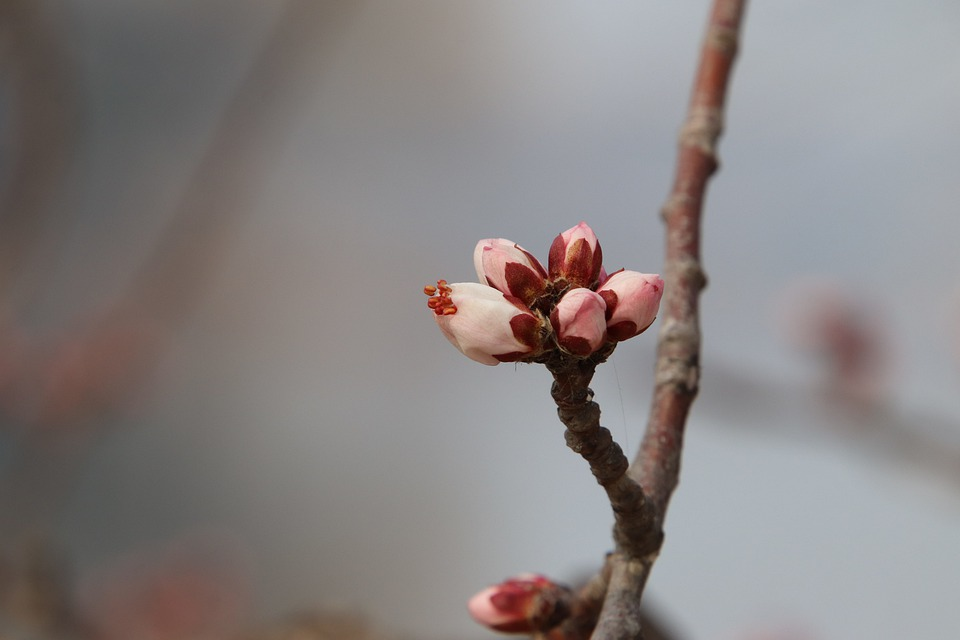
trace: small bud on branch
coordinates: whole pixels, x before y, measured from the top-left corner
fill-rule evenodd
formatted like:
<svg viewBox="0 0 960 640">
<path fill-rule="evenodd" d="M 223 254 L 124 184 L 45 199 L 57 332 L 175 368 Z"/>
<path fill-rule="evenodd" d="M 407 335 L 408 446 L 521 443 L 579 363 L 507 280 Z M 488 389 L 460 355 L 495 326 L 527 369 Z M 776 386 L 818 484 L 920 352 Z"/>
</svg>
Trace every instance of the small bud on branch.
<svg viewBox="0 0 960 640">
<path fill-rule="evenodd" d="M 558 357 L 586 358 L 610 345 L 642 333 L 655 319 L 663 289 L 663 282 L 658 275 L 619 270 L 609 277 L 602 264 L 602 251 L 595 233 L 584 221 L 556 236 L 550 250 L 548 270 L 530 253 L 514 242 L 499 237 L 480 240 L 474 251 L 474 264 L 481 284 L 438 282 L 423 289 L 438 326 L 451 343 L 471 359 L 491 366 L 505 361 L 541 362 Z"/>
<path fill-rule="evenodd" d="M 543 576 L 534 574 L 523 574 L 481 591 L 470 599 L 467 606 L 470 614 L 477 622 L 495 631 L 514 634 L 528 634 L 547 631 L 568 617 L 573 593 L 569 588 L 555 583 Z"/>
</svg>

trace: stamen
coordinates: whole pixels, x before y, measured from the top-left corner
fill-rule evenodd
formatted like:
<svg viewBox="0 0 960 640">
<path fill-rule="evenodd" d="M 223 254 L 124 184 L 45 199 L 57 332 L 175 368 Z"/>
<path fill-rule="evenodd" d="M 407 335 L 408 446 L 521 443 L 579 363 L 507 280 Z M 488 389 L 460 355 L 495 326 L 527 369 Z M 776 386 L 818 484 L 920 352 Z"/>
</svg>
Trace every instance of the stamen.
<svg viewBox="0 0 960 640">
<path fill-rule="evenodd" d="M 425 286 L 423 290 L 426 295 L 431 296 L 427 302 L 427 306 L 437 315 L 453 315 L 457 313 L 457 308 L 453 303 L 451 298 L 452 288 L 448 285 L 446 280 L 441 279 L 437 281 L 437 286 L 429 285 Z"/>
</svg>

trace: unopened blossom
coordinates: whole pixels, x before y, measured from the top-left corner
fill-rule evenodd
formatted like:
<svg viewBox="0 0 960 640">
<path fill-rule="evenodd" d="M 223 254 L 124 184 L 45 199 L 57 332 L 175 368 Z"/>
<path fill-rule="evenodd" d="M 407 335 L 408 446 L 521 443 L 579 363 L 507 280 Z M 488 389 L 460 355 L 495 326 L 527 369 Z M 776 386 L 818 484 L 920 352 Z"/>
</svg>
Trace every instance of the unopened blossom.
<svg viewBox="0 0 960 640">
<path fill-rule="evenodd" d="M 659 276 L 621 270 L 610 277 L 602 264 L 602 251 L 595 233 L 584 221 L 556 236 L 551 246 L 546 269 L 533 255 L 512 241 L 500 237 L 480 240 L 474 251 L 474 265 L 481 283 L 477 285 L 439 283 L 424 289 L 437 322 L 449 341 L 470 358 L 489 365 L 512 361 L 540 362 L 553 351 L 561 358 L 584 358 L 601 350 L 604 345 L 629 338 L 645 330 L 655 320 L 663 285 Z"/>
<path fill-rule="evenodd" d="M 587 356 L 601 347 L 605 341 L 607 326 L 605 313 L 607 308 L 604 299 L 595 292 L 585 288 L 575 288 L 566 292 L 550 314 L 550 320 L 557 337 L 557 341 L 561 348 L 574 355 Z"/>
<path fill-rule="evenodd" d="M 569 615 L 569 602 L 572 594 L 566 587 L 560 586 L 543 576 L 532 574 L 523 574 L 481 591 L 470 599 L 467 606 L 470 614 L 477 622 L 493 630 L 504 633 L 527 634 L 546 630 L 558 624 Z"/>
<path fill-rule="evenodd" d="M 480 281 L 505 293 L 518 298 L 528 305 L 545 291 L 547 273 L 540 263 L 534 256 L 512 241 L 500 238 L 482 239 L 476 246 L 474 254 L 474 263 Z"/>
<path fill-rule="evenodd" d="M 503 293 L 491 287 L 476 283 L 448 283 L 441 279 L 435 287 L 431 285 L 424 288 L 424 292 L 431 296 L 428 301 L 428 307 L 434 311 L 436 322 L 447 339 L 467 357 L 487 365 L 516 361 L 540 349 L 542 321 L 535 315 L 517 298 Z"/>
<path fill-rule="evenodd" d="M 584 221 L 558 235 L 550 248 L 548 266 L 549 277 L 553 280 L 563 280 L 576 287 L 590 287 L 598 282 L 602 268 L 602 252 L 597 237 L 591 228 Z"/>
<path fill-rule="evenodd" d="M 625 270 L 621 270 L 608 277 L 599 288 L 598 293 L 606 302 L 606 314 L 607 334 L 613 340 L 622 341 L 639 334 L 649 327 L 656 318 L 663 291 L 663 280 L 658 274 L 646 274 Z"/>
</svg>

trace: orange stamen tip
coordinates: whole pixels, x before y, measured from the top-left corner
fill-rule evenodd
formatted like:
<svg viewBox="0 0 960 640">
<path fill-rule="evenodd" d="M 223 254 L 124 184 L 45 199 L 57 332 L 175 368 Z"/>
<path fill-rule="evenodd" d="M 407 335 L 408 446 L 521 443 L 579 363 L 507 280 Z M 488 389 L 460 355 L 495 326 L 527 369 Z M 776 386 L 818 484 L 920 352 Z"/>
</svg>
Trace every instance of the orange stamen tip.
<svg viewBox="0 0 960 640">
<path fill-rule="evenodd" d="M 423 290 L 425 294 L 430 296 L 434 295 L 437 291 L 437 287 L 432 285 L 428 285 L 423 288 Z"/>
<path fill-rule="evenodd" d="M 442 311 L 442 315 L 453 315 L 457 312 L 457 308 L 454 306 L 447 306 L 449 307 L 444 307 Z"/>
</svg>

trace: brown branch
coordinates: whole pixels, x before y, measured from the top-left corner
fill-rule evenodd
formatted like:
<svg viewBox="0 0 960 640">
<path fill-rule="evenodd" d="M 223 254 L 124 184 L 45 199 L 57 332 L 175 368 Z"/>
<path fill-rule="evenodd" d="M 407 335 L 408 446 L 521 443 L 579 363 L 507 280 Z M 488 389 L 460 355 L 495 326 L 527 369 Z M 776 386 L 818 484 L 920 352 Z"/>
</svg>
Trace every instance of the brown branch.
<svg viewBox="0 0 960 640">
<path fill-rule="evenodd" d="M 638 454 L 627 473 L 640 484 L 652 504 L 656 535 L 660 535 L 670 496 L 678 482 L 684 427 L 689 410 L 698 390 L 700 364 L 699 296 L 706 282 L 700 259 L 700 233 L 702 209 L 708 180 L 718 167 L 716 147 L 722 130 L 724 101 L 739 38 L 739 32 L 746 0 L 715 0 L 704 40 L 686 121 L 679 135 L 679 151 L 673 188 L 662 213 L 666 225 L 665 294 L 662 306 L 654 394 L 648 426 Z M 596 640 L 635 640 L 643 637 L 639 623 L 640 599 L 657 551 L 640 557 L 626 553 L 629 547 L 618 546 L 602 611 L 592 638 Z"/>
<path fill-rule="evenodd" d="M 614 537 L 618 549 L 626 550 L 635 557 L 643 557 L 659 549 L 661 537 L 655 523 L 652 507 L 640 486 L 627 474 L 629 463 L 621 448 L 613 439 L 608 429 L 600 426 L 600 409 L 589 386 L 597 365 L 606 360 L 615 348 L 615 342 L 586 359 L 570 357 L 555 351 L 544 363 L 555 378 L 551 393 L 558 407 L 558 416 L 566 427 L 565 438 L 567 446 L 587 460 L 594 476 L 606 492 L 615 516 Z"/>
<path fill-rule="evenodd" d="M 601 571 L 595 575 L 577 592 L 574 600 L 571 604 L 571 615 L 560 625 L 545 635 L 546 640 L 580 640 L 588 637 L 595 627 L 600 614 L 612 570 L 611 554 L 607 558 Z"/>
<path fill-rule="evenodd" d="M 62 178 L 75 142 L 79 108 L 62 26 L 41 3 L 31 0 L 6 0 L 0 3 L 0 68 L 4 73 L 11 98 L 12 114 L 9 140 L 4 140 L 10 167 L 0 199 L 0 300 L 9 305 L 15 283 L 24 279 L 24 264 L 36 249 L 43 220 L 62 185 Z M 31 292 L 31 283 L 21 284 L 21 292 Z"/>
<path fill-rule="evenodd" d="M 609 554 L 602 570 L 592 577 L 576 594 L 575 600 L 571 604 L 571 615 L 563 624 L 540 636 L 535 636 L 535 640 L 580 640 L 589 638 L 596 626 L 605 597 L 612 572 L 618 560 L 614 554 Z M 645 640 L 676 640 L 680 637 L 660 620 L 659 616 L 645 605 L 639 609 L 640 624 Z"/>
<path fill-rule="evenodd" d="M 596 366 L 609 356 L 612 348 L 583 361 L 559 356 L 543 361 L 555 378 L 552 393 L 561 420 L 567 427 L 566 444 L 589 462 L 591 470 L 607 493 L 615 515 L 614 538 L 617 550 L 609 556 L 603 572 L 593 578 L 579 595 L 570 619 L 556 630 L 554 637 L 569 640 L 590 637 L 596 640 L 642 640 L 641 595 L 663 540 L 662 528 L 670 496 L 678 483 L 684 426 L 699 385 L 700 330 L 698 312 L 700 293 L 707 282 L 700 262 L 700 233 L 702 209 L 708 181 L 718 166 L 716 146 L 722 130 L 724 102 L 737 47 L 746 0 L 715 0 L 706 32 L 687 116 L 679 136 L 679 151 L 673 187 L 661 214 L 666 224 L 665 296 L 662 302 L 653 402 L 646 433 L 634 462 L 628 466 L 621 449 L 599 423 L 600 411 L 588 386 Z M 591 633 L 600 595 L 604 600 Z"/>
<path fill-rule="evenodd" d="M 700 223 L 707 182 L 718 166 L 716 147 L 722 130 L 724 101 L 738 42 L 745 0 L 715 0 L 703 45 L 686 121 L 679 136 L 679 152 L 673 188 L 662 213 L 666 226 L 665 294 L 662 306 L 653 403 L 646 433 L 630 472 L 646 490 L 655 504 L 662 523 L 670 496 L 677 484 L 684 426 L 689 409 L 698 391 L 700 339 L 698 310 L 700 293 L 706 282 L 700 259 Z"/>
</svg>

